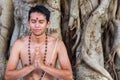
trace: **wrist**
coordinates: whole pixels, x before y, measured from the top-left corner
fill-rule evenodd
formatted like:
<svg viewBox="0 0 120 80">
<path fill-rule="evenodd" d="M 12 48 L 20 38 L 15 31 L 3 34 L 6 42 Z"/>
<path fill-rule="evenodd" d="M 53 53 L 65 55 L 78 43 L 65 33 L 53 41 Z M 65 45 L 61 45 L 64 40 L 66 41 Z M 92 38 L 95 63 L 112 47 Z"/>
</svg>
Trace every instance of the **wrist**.
<svg viewBox="0 0 120 80">
<path fill-rule="evenodd" d="M 46 66 L 45 64 L 44 64 L 40 66 L 40 67 L 43 71 Z"/>
</svg>

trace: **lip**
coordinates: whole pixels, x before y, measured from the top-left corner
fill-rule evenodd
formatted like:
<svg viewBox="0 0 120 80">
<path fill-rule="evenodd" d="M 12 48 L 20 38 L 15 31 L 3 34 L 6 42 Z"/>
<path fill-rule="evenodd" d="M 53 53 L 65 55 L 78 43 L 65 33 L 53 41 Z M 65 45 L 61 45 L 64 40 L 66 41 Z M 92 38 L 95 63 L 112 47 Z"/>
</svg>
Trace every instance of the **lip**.
<svg viewBox="0 0 120 80">
<path fill-rule="evenodd" d="M 39 29 L 34 29 L 35 32 L 39 32 L 41 30 Z"/>
</svg>

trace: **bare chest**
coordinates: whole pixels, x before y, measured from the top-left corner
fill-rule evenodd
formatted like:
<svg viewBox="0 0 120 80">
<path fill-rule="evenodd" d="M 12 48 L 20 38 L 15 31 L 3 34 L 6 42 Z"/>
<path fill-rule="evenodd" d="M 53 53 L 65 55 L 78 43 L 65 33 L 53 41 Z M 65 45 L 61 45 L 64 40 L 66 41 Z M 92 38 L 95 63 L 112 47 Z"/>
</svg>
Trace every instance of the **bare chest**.
<svg viewBox="0 0 120 80">
<path fill-rule="evenodd" d="M 39 45 L 40 49 L 39 47 L 40 53 L 41 55 L 42 53 L 42 58 L 46 57 L 45 64 L 47 65 L 48 64 L 52 64 L 52 66 L 55 66 L 57 58 L 57 50 L 55 50 L 55 45 L 51 44 L 48 44 L 46 49 L 45 47 L 47 46 L 43 45 Z M 35 57 L 35 49 L 36 45 L 31 44 L 30 49 L 28 45 L 25 45 L 21 51 L 20 56 L 21 62 L 22 60 L 22 65 L 24 66 L 31 65 L 29 64 L 31 60 L 31 64 L 33 64 Z M 46 56 L 45 54 L 46 51 Z"/>
</svg>

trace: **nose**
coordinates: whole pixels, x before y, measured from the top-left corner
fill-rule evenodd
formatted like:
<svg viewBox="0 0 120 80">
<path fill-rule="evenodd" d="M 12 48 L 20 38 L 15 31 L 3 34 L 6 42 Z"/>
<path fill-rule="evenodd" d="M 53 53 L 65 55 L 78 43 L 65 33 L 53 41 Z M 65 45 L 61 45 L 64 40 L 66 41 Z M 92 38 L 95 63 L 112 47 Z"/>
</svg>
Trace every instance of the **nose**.
<svg viewBox="0 0 120 80">
<path fill-rule="evenodd" d="M 35 28 L 39 28 L 40 24 L 37 22 L 36 21 Z"/>
</svg>

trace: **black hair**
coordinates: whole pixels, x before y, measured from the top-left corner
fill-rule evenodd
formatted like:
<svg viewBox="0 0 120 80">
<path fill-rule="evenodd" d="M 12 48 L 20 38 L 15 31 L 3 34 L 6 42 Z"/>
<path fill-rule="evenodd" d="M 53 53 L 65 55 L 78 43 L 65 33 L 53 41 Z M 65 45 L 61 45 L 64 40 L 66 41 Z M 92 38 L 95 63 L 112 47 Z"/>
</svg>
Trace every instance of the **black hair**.
<svg viewBox="0 0 120 80">
<path fill-rule="evenodd" d="M 47 23 L 49 20 L 50 16 L 50 12 L 47 8 L 42 5 L 37 5 L 33 7 L 31 7 L 30 11 L 29 9 L 28 18 L 29 21 L 30 17 L 30 16 L 32 12 L 36 12 L 44 14 L 46 17 Z"/>
</svg>

